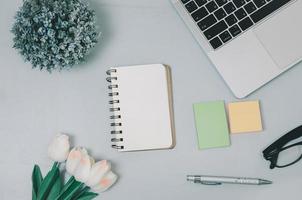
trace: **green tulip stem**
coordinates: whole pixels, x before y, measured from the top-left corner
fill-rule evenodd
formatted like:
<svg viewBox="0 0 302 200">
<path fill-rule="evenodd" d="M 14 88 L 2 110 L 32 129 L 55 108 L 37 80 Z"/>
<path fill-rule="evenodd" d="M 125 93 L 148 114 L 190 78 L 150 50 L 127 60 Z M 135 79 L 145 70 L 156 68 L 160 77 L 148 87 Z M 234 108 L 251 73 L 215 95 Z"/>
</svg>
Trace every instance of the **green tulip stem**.
<svg viewBox="0 0 302 200">
<path fill-rule="evenodd" d="M 54 162 L 52 168 L 50 169 L 59 168 L 60 167 L 60 163 L 58 162 Z"/>
<path fill-rule="evenodd" d="M 76 181 L 74 176 L 71 176 L 69 179 L 64 185 L 60 193 L 56 199 L 56 200 L 60 199 L 61 195 L 62 197 L 64 193 L 70 188 L 72 184 Z"/>
<path fill-rule="evenodd" d="M 86 186 L 82 188 L 81 191 L 71 200 L 76 200 L 85 193 L 89 191 L 90 189 L 90 187 Z"/>
</svg>

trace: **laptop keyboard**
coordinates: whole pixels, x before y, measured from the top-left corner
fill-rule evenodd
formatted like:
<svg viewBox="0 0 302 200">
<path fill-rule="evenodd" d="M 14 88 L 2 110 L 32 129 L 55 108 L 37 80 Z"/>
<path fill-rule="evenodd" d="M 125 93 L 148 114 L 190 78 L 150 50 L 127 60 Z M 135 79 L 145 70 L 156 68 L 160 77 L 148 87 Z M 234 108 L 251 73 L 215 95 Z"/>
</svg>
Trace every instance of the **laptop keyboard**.
<svg viewBox="0 0 302 200">
<path fill-rule="evenodd" d="M 213 48 L 216 49 L 220 47 L 243 32 L 247 30 L 254 25 L 284 5 L 292 0 L 181 0 L 187 10 L 190 14 Z"/>
</svg>

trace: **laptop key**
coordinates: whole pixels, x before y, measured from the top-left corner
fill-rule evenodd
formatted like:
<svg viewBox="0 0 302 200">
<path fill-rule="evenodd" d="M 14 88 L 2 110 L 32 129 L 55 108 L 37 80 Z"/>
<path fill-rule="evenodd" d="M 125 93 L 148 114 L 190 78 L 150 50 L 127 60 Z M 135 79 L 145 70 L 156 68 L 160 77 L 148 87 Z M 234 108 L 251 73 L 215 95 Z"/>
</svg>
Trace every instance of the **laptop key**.
<svg viewBox="0 0 302 200">
<path fill-rule="evenodd" d="M 229 27 L 229 31 L 233 37 L 234 37 L 241 33 L 241 31 L 239 27 L 237 26 L 239 25 L 236 25 L 232 26 L 230 29 Z"/>
<path fill-rule="evenodd" d="M 205 7 L 201 7 L 201 8 L 194 12 L 192 14 L 193 19 L 197 22 L 204 18 L 205 17 L 209 14 L 207 10 L 206 11 Z"/>
<path fill-rule="evenodd" d="M 245 4 L 245 0 L 233 0 L 233 2 L 237 8 L 239 8 Z"/>
<path fill-rule="evenodd" d="M 236 9 L 233 3 L 229 2 L 231 3 L 226 4 L 224 7 L 225 11 L 229 14 L 236 10 Z"/>
<path fill-rule="evenodd" d="M 210 41 L 211 46 L 215 49 L 216 49 L 223 44 L 219 38 L 217 37 L 216 37 Z"/>
<path fill-rule="evenodd" d="M 224 18 L 224 16 L 225 18 L 227 14 L 225 12 L 221 7 L 220 9 L 214 12 L 214 14 L 218 20 L 220 20 Z"/>
<path fill-rule="evenodd" d="M 215 0 L 219 7 L 220 7 L 227 3 L 229 1 L 227 0 Z"/>
<path fill-rule="evenodd" d="M 219 35 L 219 36 L 223 43 L 225 43 L 231 39 L 232 37 L 228 31 L 224 31 L 224 32 Z"/>
<path fill-rule="evenodd" d="M 207 29 L 209 27 L 216 23 L 217 21 L 213 14 L 210 15 L 199 22 L 198 25 L 202 31 Z"/>
<path fill-rule="evenodd" d="M 244 6 L 244 8 L 247 12 L 249 14 L 255 11 L 256 10 L 256 6 L 251 2 L 249 3 L 248 4 Z"/>
<path fill-rule="evenodd" d="M 259 8 L 265 4 L 266 4 L 266 1 L 264 0 L 253 0 L 257 7 Z"/>
<path fill-rule="evenodd" d="M 238 23 L 241 29 L 244 31 L 253 25 L 253 23 L 249 17 L 248 17 L 244 19 Z"/>
<path fill-rule="evenodd" d="M 196 0 L 194 1 L 198 4 L 197 5 L 201 7 L 202 6 L 207 3 L 207 0 Z"/>
<path fill-rule="evenodd" d="M 230 15 L 229 16 L 225 18 L 225 20 L 229 26 L 231 26 L 237 22 L 238 21 L 234 15 L 232 14 Z"/>
<path fill-rule="evenodd" d="M 181 0 L 183 4 L 185 4 L 191 0 Z"/>
<path fill-rule="evenodd" d="M 197 6 L 194 1 L 190 1 L 192 2 L 187 3 L 185 6 L 188 12 L 191 13 L 196 10 L 197 10 L 198 7 Z"/>
<path fill-rule="evenodd" d="M 238 19 L 239 20 L 240 20 L 247 16 L 247 14 L 244 10 L 243 8 L 238 9 L 240 10 L 235 11 L 235 14 Z"/>
<path fill-rule="evenodd" d="M 255 23 L 259 22 L 261 20 L 267 16 L 272 13 L 276 10 L 280 8 L 292 0 L 274 0 L 272 1 L 261 8 L 252 14 L 250 16 L 254 22 Z"/>
<path fill-rule="evenodd" d="M 212 12 L 216 10 L 217 8 L 218 10 L 218 8 L 217 4 L 213 1 L 209 2 L 209 3 L 205 5 L 209 12 Z"/>
<path fill-rule="evenodd" d="M 220 33 L 228 28 L 227 24 L 223 21 L 221 21 L 219 22 L 208 29 L 204 32 L 204 34 L 209 41 L 211 39 Z"/>
</svg>

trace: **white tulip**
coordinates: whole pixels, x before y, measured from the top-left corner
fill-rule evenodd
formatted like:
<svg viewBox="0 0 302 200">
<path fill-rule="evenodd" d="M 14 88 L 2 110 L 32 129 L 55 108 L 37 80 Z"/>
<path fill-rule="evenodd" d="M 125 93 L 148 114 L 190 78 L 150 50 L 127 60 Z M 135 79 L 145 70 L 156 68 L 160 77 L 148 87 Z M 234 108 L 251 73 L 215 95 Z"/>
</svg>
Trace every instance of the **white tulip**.
<svg viewBox="0 0 302 200">
<path fill-rule="evenodd" d="M 48 148 L 48 155 L 53 161 L 58 162 L 64 162 L 67 158 L 69 153 L 70 147 L 69 138 L 67 135 L 63 134 L 58 134 L 53 140 L 50 144 Z"/>
<path fill-rule="evenodd" d="M 85 182 L 88 180 L 91 168 L 91 167 L 94 163 L 94 162 L 93 158 L 89 156 L 86 149 L 84 148 L 77 147 L 72 150 L 69 155 L 66 164 L 66 169 L 68 173 L 74 176 L 76 180 L 81 182 Z"/>
<path fill-rule="evenodd" d="M 87 186 L 92 187 L 96 185 L 101 181 L 105 174 L 109 172 L 111 169 L 111 164 L 107 160 L 103 160 L 96 163 L 92 166 L 88 180 L 85 183 Z"/>
<path fill-rule="evenodd" d="M 99 181 L 97 185 L 96 185 L 91 188 L 93 192 L 94 192 L 98 193 L 103 192 L 107 190 L 109 188 L 116 182 L 118 177 L 117 177 L 116 173 L 115 175 L 112 171 L 108 171 L 110 172 L 106 173 L 104 177 Z"/>
</svg>

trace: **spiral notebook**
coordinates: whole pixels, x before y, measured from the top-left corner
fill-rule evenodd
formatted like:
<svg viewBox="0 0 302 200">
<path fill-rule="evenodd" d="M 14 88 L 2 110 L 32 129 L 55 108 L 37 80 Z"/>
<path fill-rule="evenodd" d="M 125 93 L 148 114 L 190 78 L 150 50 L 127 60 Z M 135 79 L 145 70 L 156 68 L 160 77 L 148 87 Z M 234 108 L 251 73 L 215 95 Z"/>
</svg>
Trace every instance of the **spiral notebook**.
<svg viewBox="0 0 302 200">
<path fill-rule="evenodd" d="M 109 95 L 112 99 L 110 101 L 111 106 L 110 110 L 112 113 L 111 117 L 112 121 L 111 125 L 114 129 L 110 132 L 113 137 L 111 140 L 113 149 L 114 147 L 119 151 L 136 151 L 143 150 L 166 149 L 173 148 L 175 144 L 173 115 L 171 75 L 169 67 L 161 64 L 154 64 L 152 65 L 126 66 L 124 67 L 113 67 L 106 72 L 109 76 L 106 81 L 110 82 L 109 87 L 110 91 Z"/>
</svg>

